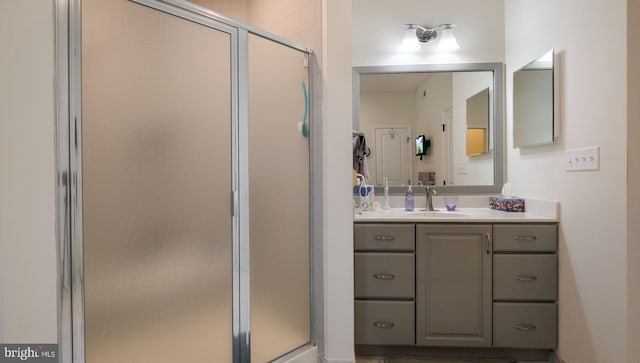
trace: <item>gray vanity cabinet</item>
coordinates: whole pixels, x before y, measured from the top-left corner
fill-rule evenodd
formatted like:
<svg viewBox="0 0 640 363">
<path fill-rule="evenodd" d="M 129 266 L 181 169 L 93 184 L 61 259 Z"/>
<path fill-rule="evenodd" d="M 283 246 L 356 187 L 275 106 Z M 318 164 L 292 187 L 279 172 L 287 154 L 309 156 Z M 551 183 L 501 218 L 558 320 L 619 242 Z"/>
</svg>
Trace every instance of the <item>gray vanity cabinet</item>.
<svg viewBox="0 0 640 363">
<path fill-rule="evenodd" d="M 448 224 L 417 224 L 416 229 L 416 345 L 428 346 L 490 347 L 492 343 L 492 251 L 491 245 L 492 225 Z"/>
<path fill-rule="evenodd" d="M 419 346 L 426 350 L 436 347 L 449 347 L 454 350 L 458 347 L 482 347 L 544 350 L 556 348 L 557 342 L 557 302 L 558 296 L 557 223 L 369 223 L 355 223 L 354 229 L 355 297 L 355 343 L 364 346 L 402 346 L 413 349 Z"/>
<path fill-rule="evenodd" d="M 495 243 L 494 247 L 493 342 L 494 347 L 507 348 L 552 349 L 557 346 L 557 309 L 558 287 L 557 244 L 557 224 L 529 224 L 497 224 L 493 226 Z"/>
<path fill-rule="evenodd" d="M 359 345 L 399 345 L 410 346 L 415 344 L 415 224 L 356 224 L 354 230 L 354 259 L 355 323 L 355 343 Z"/>
</svg>

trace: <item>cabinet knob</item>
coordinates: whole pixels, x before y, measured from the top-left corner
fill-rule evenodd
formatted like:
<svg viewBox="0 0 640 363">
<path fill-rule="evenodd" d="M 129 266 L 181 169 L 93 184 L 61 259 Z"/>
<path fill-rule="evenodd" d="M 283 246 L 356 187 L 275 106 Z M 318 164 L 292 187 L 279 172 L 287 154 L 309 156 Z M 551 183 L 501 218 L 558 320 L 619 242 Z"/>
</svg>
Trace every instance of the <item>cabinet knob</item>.
<svg viewBox="0 0 640 363">
<path fill-rule="evenodd" d="M 527 323 L 517 323 L 519 324 L 514 324 L 513 327 L 518 330 L 525 331 L 531 331 L 536 330 L 537 327 L 535 325 Z"/>
<path fill-rule="evenodd" d="M 395 240 L 395 236 L 391 235 L 381 235 L 377 236 L 374 236 L 374 239 L 378 241 L 391 241 Z"/>
<path fill-rule="evenodd" d="M 396 325 L 392 322 L 386 321 L 377 321 L 372 324 L 375 326 L 375 327 L 383 329 L 390 329 L 394 327 Z"/>
<path fill-rule="evenodd" d="M 538 238 L 534 235 L 518 235 L 514 236 L 514 239 L 520 241 L 533 241 L 537 239 Z"/>
<path fill-rule="evenodd" d="M 395 278 L 395 276 L 394 274 L 386 273 L 377 273 L 373 275 L 376 279 L 383 280 L 391 280 Z"/>
<path fill-rule="evenodd" d="M 522 275 L 516 275 L 514 278 L 515 280 L 520 281 L 533 281 L 537 280 L 537 277 L 532 275 L 524 274 Z"/>
</svg>

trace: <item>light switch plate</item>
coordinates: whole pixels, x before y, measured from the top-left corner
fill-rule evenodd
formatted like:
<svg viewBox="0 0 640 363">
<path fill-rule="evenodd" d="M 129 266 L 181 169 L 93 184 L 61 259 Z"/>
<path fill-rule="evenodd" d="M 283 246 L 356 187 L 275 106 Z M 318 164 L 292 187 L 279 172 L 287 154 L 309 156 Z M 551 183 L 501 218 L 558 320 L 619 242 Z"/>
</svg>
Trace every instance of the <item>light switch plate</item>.
<svg viewBox="0 0 640 363">
<path fill-rule="evenodd" d="M 566 166 L 566 171 L 596 171 L 600 170 L 599 155 L 599 146 L 590 147 L 566 150 L 565 154 Z"/>
<path fill-rule="evenodd" d="M 461 162 L 456 165 L 456 170 L 457 174 L 468 174 L 468 163 L 465 162 Z"/>
</svg>

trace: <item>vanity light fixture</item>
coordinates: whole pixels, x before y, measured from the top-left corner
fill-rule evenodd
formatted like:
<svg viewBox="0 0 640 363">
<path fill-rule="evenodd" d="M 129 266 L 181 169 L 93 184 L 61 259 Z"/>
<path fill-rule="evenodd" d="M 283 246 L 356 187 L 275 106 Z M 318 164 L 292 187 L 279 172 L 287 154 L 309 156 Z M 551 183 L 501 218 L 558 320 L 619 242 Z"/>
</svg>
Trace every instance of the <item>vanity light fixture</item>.
<svg viewBox="0 0 640 363">
<path fill-rule="evenodd" d="M 404 33 L 401 49 L 405 51 L 416 51 L 420 49 L 422 43 L 426 43 L 438 37 L 439 39 L 438 49 L 442 51 L 453 51 L 459 48 L 457 41 L 453 32 L 453 28 L 456 24 L 442 24 L 435 27 L 428 27 L 415 24 L 404 24 L 407 28 Z"/>
</svg>

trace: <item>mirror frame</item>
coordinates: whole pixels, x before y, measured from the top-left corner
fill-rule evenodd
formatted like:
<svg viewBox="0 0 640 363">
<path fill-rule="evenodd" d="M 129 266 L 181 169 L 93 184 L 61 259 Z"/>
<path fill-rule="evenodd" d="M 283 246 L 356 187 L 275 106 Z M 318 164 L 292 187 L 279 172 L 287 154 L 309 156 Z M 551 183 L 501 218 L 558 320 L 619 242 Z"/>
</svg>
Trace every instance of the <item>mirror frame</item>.
<svg viewBox="0 0 640 363">
<path fill-rule="evenodd" d="M 491 194 L 500 192 L 504 182 L 504 162 L 505 158 L 504 137 L 504 65 L 500 63 L 453 63 L 448 64 L 399 65 L 381 66 L 363 66 L 353 67 L 353 128 L 359 130 L 360 122 L 359 116 L 360 94 L 360 76 L 366 74 L 413 73 L 473 72 L 478 71 L 489 71 L 493 73 L 493 82 L 494 90 L 493 105 L 494 111 L 493 126 L 491 130 L 493 136 L 494 160 L 494 185 L 457 185 L 437 186 L 433 187 L 438 193 L 447 194 Z M 390 194 L 402 194 L 406 192 L 407 186 L 390 186 L 389 190 Z M 375 186 L 375 193 L 383 193 L 383 187 Z M 427 188 L 422 186 L 412 185 L 413 191 Z M 357 187 L 353 187 L 354 193 L 358 192 Z"/>
</svg>

